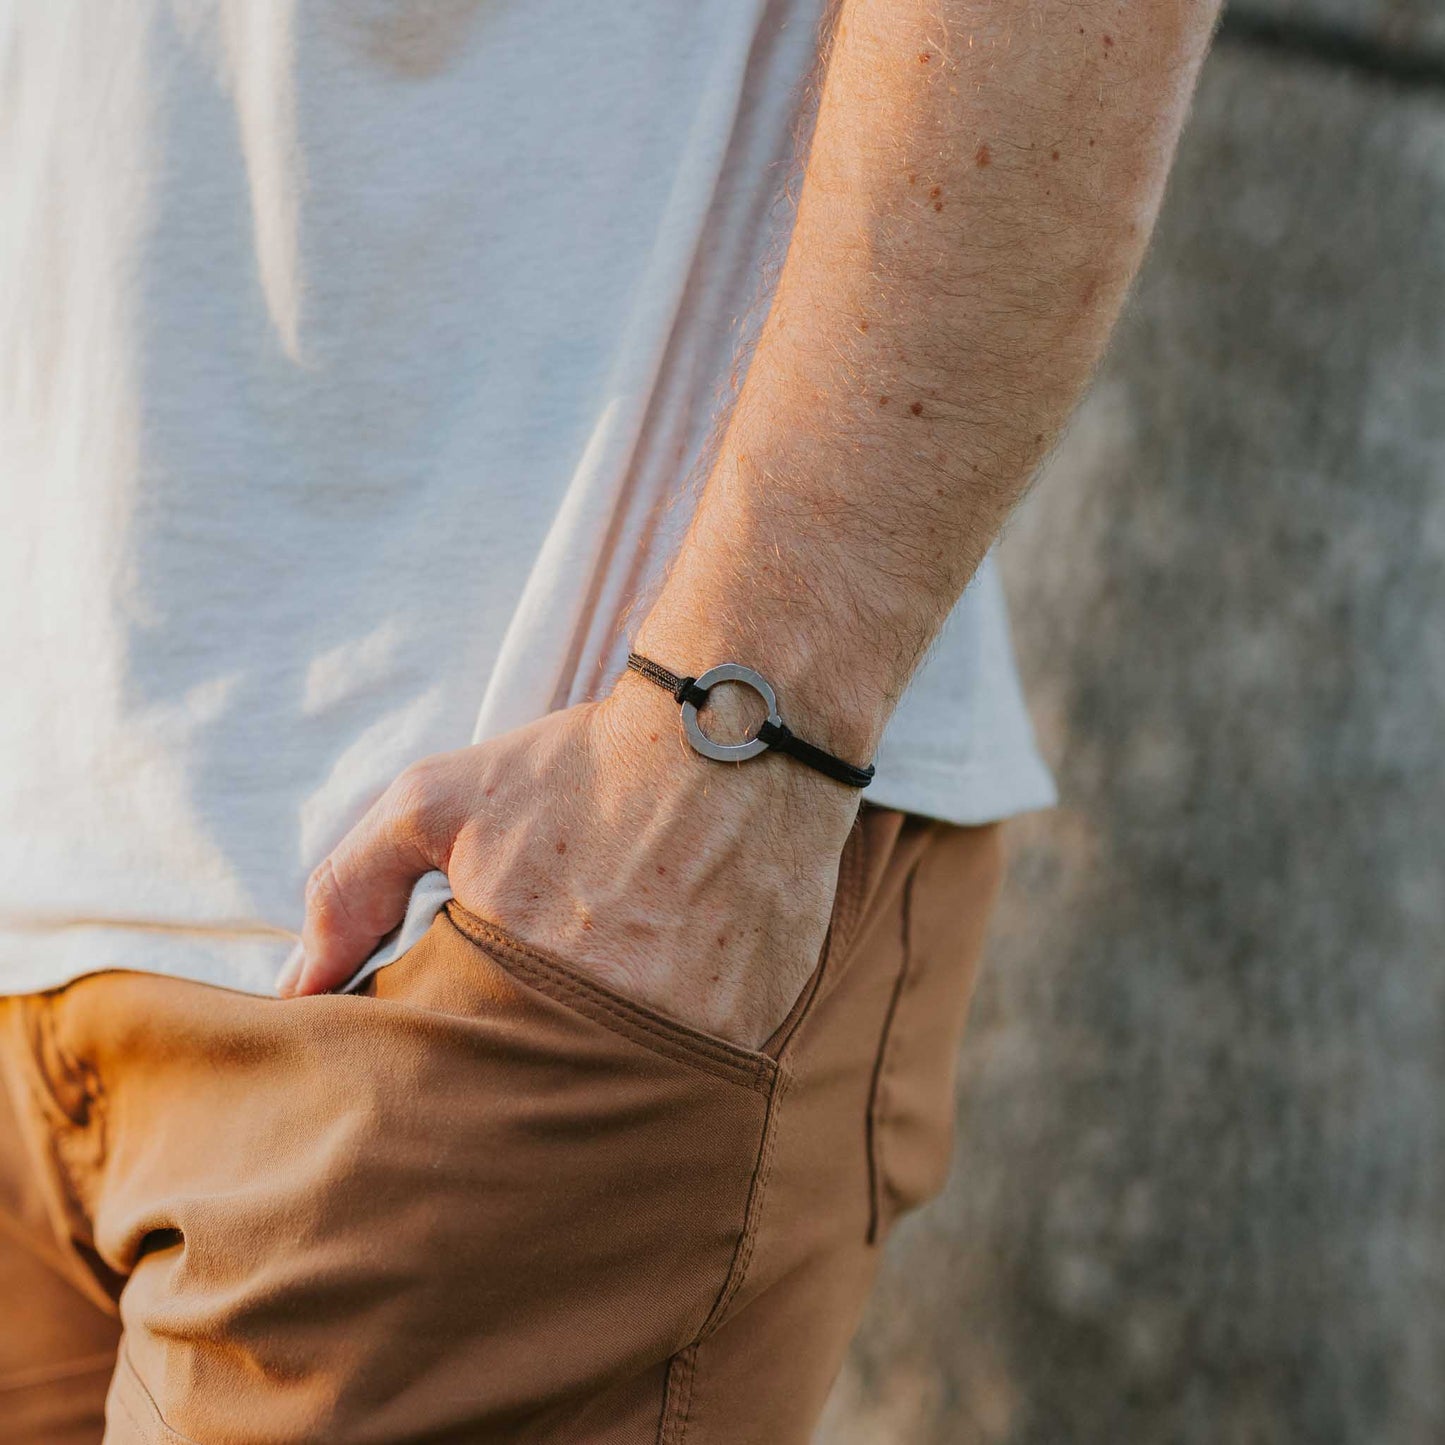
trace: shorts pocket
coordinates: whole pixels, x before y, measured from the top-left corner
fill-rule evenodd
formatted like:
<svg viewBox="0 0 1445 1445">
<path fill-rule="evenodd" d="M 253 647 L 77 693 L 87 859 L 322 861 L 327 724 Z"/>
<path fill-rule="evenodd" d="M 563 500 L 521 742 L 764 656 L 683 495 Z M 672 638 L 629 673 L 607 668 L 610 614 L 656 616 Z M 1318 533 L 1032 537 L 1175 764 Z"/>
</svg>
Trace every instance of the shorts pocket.
<svg viewBox="0 0 1445 1445">
<path fill-rule="evenodd" d="M 131 1363 L 171 1432 L 197 1440 L 463 1439 L 489 1445 L 597 1439 L 598 1410 L 626 1421 L 609 1439 L 654 1437 L 667 1361 L 697 1337 L 721 1300 L 741 1253 L 761 1175 L 778 1066 L 641 1009 L 479 922 L 442 913 L 407 955 L 373 975 L 358 993 L 271 1001 L 168 980 L 126 979 L 72 1020 L 78 1047 L 133 1037 L 147 1066 L 128 1069 L 115 1101 L 106 1257 L 126 1262 L 122 1310 Z M 132 1439 L 158 1428 L 132 1389 Z"/>
<path fill-rule="evenodd" d="M 522 942 L 454 901 L 445 906 L 445 921 L 520 982 L 616 1034 L 653 1051 L 717 1077 L 765 1092 L 769 1090 L 777 1073 L 777 1062 L 765 1052 L 750 1050 L 705 1033 L 623 995 L 550 954 Z"/>
<path fill-rule="evenodd" d="M 425 1037 L 409 1068 L 419 1098 L 450 1097 L 448 1124 L 475 1233 L 446 1247 L 449 1272 L 471 1282 L 465 1293 L 475 1306 L 479 1333 L 466 1349 L 477 1379 L 494 1379 L 526 1401 L 524 1414 L 565 1420 L 555 1439 L 589 1438 L 567 1411 L 657 1369 L 704 1330 L 735 1270 L 760 1188 L 766 1130 L 781 1070 L 774 1058 L 719 1040 L 626 997 L 544 950 L 531 946 L 452 901 L 413 950 L 368 980 L 368 991 L 404 1029 Z M 496 1436 L 478 1428 L 477 1440 L 532 1438 L 497 1427 Z M 402 1131 L 423 1138 L 433 1125 L 410 1119 Z"/>
</svg>

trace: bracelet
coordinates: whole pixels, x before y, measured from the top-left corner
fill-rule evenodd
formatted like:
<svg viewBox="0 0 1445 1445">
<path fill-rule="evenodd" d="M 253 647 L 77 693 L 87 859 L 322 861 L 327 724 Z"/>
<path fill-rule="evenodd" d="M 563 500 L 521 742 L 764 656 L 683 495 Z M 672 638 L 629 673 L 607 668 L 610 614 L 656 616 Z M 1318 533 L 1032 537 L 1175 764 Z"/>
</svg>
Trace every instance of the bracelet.
<svg viewBox="0 0 1445 1445">
<path fill-rule="evenodd" d="M 873 764 L 861 769 L 796 736 L 784 723 L 778 711 L 776 692 L 763 676 L 754 670 L 736 663 L 718 664 L 696 677 L 678 675 L 636 652 L 629 652 L 627 667 L 671 694 L 680 703 L 684 735 L 692 748 L 701 755 L 717 761 L 743 762 L 772 748 L 839 782 L 859 789 L 866 787 L 875 775 Z M 739 744 L 718 744 L 704 735 L 698 719 L 698 710 L 706 701 L 712 686 L 724 682 L 737 682 L 753 689 L 762 699 L 769 714 L 752 738 Z"/>
</svg>

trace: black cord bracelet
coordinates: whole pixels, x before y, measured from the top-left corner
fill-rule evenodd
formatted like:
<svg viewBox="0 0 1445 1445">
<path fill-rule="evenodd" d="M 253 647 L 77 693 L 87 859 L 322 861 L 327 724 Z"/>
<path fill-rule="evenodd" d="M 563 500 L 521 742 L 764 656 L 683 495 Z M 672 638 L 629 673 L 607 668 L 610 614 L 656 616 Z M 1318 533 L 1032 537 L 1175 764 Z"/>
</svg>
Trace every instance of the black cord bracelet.
<svg viewBox="0 0 1445 1445">
<path fill-rule="evenodd" d="M 781 752 L 841 783 L 861 789 L 868 786 L 874 775 L 874 766 L 857 767 L 796 736 L 780 718 L 774 689 L 757 671 L 734 663 L 719 664 L 696 677 L 680 676 L 634 651 L 628 655 L 627 667 L 671 694 L 681 706 L 684 735 L 691 747 L 701 755 L 719 761 L 743 762 L 769 749 Z M 760 694 L 769 714 L 752 738 L 736 745 L 715 743 L 702 732 L 697 713 L 715 684 L 732 681 L 742 684 Z"/>
</svg>

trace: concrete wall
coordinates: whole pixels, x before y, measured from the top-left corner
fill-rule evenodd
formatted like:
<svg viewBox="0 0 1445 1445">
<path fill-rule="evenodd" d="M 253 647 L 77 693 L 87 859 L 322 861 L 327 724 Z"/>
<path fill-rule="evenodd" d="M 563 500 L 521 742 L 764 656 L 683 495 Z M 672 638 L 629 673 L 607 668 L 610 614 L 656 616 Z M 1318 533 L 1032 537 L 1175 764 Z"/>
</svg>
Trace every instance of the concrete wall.
<svg viewBox="0 0 1445 1445">
<path fill-rule="evenodd" d="M 1239 0 L 1231 8 L 1232 18 L 1242 21 L 1260 17 L 1308 28 L 1334 28 L 1360 39 L 1395 48 L 1405 54 L 1418 54 L 1422 50 L 1445 48 L 1445 9 L 1438 0 Z"/>
<path fill-rule="evenodd" d="M 957 1162 L 947 1195 L 895 1235 L 879 1290 L 819 1438 L 826 1445 L 1436 1445 L 1445 1438 L 1445 80 L 1258 42 L 1243 28 L 1212 56 L 1154 251 L 1104 374 L 1003 546 L 1020 645 L 1039 728 L 1063 787 L 1063 807 L 1014 826 L 1015 861 L 965 1048 Z M 1392 45 L 1445 36 L 1435 0 L 1273 0 L 1253 12 L 1313 16 Z"/>
</svg>

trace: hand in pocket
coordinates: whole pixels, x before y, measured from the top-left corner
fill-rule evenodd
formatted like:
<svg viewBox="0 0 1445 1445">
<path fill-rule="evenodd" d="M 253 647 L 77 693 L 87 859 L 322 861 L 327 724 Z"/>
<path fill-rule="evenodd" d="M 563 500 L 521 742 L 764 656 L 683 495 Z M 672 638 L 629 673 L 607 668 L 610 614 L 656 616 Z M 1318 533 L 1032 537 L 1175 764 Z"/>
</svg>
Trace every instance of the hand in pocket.
<svg viewBox="0 0 1445 1445">
<path fill-rule="evenodd" d="M 827 928 L 842 847 L 859 805 L 856 792 L 769 753 L 743 764 L 714 764 L 692 753 L 679 737 L 675 708 L 649 685 L 624 679 L 610 698 L 558 712 L 488 743 L 425 759 L 402 774 L 309 879 L 302 949 L 278 981 L 278 991 L 291 996 L 323 992 L 347 980 L 403 914 L 413 882 L 427 870 L 442 869 L 461 905 L 622 993 L 699 1029 L 749 1048 L 760 1046 L 782 1022 L 814 967 Z M 713 728 L 746 731 L 743 703 L 717 689 Z"/>
</svg>

